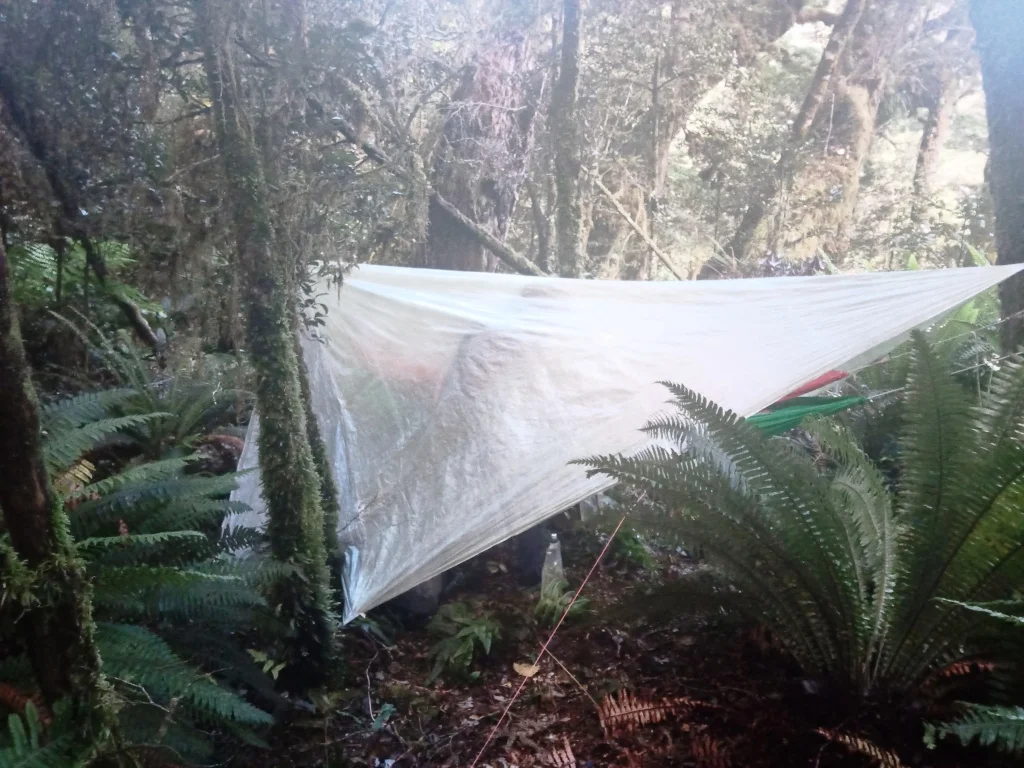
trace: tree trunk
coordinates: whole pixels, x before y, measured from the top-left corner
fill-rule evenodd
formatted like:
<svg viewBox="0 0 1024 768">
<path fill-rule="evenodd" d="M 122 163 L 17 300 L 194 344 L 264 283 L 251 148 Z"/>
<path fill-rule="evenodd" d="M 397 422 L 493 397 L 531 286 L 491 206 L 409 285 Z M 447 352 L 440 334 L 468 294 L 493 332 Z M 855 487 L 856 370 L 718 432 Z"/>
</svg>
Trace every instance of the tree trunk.
<svg viewBox="0 0 1024 768">
<path fill-rule="evenodd" d="M 196 0 L 197 26 L 201 39 L 228 195 L 233 214 L 239 267 L 246 273 L 247 342 L 257 377 L 256 398 L 261 420 L 259 459 L 263 495 L 268 511 L 268 533 L 273 554 L 278 560 L 296 566 L 297 572 L 277 595 L 285 622 L 294 628 L 296 645 L 294 670 L 301 685 L 322 677 L 331 651 L 332 620 L 320 483 L 308 434 L 295 337 L 294 265 L 275 248 L 264 171 L 239 95 L 239 88 L 228 45 L 231 23 L 223 17 L 216 0 Z"/>
<path fill-rule="evenodd" d="M 954 106 L 960 92 L 960 81 L 955 71 L 955 62 L 963 60 L 970 55 L 965 46 L 968 36 L 962 29 L 955 27 L 947 33 L 944 43 L 937 52 L 937 62 L 926 86 L 928 93 L 928 112 L 919 146 L 913 181 L 913 192 L 910 216 L 912 223 L 918 224 L 925 220 L 931 202 L 932 183 L 939 156 L 946 137 Z"/>
<path fill-rule="evenodd" d="M 33 602 L 24 606 L 24 613 L 16 624 L 24 630 L 28 652 L 40 690 L 49 704 L 70 697 L 84 732 L 111 720 L 100 696 L 103 686 L 99 656 L 95 644 L 89 589 L 82 564 L 75 553 L 62 503 L 54 495 L 43 457 L 38 406 L 23 347 L 13 295 L 13 279 L 7 268 L 4 246 L 0 242 L 0 393 L 0 467 L 0 507 L 13 550 L 3 551 L 2 571 L 5 583 L 18 570 L 30 569 L 35 577 Z"/>
<path fill-rule="evenodd" d="M 561 62 L 559 75 L 552 92 L 550 114 L 553 137 L 556 191 L 556 235 L 558 272 L 565 277 L 579 277 L 582 269 L 581 238 L 582 216 L 580 200 L 581 147 L 576 113 L 582 17 L 580 0 L 563 0 L 563 11 Z"/>
<path fill-rule="evenodd" d="M 864 0 L 847 0 L 843 13 L 836 22 L 800 109 L 795 118 L 789 136 L 771 177 L 771 186 L 758 191 L 754 200 L 749 206 L 727 248 L 735 260 L 743 261 L 766 215 L 777 206 L 780 199 L 788 190 L 796 169 L 796 162 L 799 150 L 807 137 L 831 84 L 840 62 L 842 54 L 858 25 L 865 6 Z M 717 275 L 713 268 L 701 269 L 700 278 L 711 278 Z"/>
<path fill-rule="evenodd" d="M 461 82 L 453 95 L 440 146 L 435 156 L 432 183 L 434 191 L 468 220 L 485 230 L 500 243 L 505 239 L 517 201 L 520 187 L 526 175 L 533 143 L 533 123 L 535 107 L 524 77 L 533 67 L 528 36 L 517 30 L 510 30 L 478 57 L 474 64 L 465 69 Z M 429 204 L 426 261 L 429 267 L 470 271 L 495 271 L 499 261 L 479 238 L 453 218 L 436 198 Z"/>
<path fill-rule="evenodd" d="M 916 224 L 924 221 L 930 202 L 934 174 L 950 121 L 954 97 L 955 85 L 951 78 L 946 77 L 941 81 L 933 102 L 928 106 L 928 112 L 918 150 L 913 181 L 913 195 L 910 220 Z"/>
<path fill-rule="evenodd" d="M 976 33 L 976 45 L 981 65 L 989 134 L 989 182 L 995 210 L 995 237 L 999 264 L 1024 264 L 1024 92 L 1019 79 L 1024 69 L 1024 16 L 1017 4 L 993 0 L 971 0 L 971 17 Z M 1001 340 L 1005 352 L 1017 351 L 1024 340 L 1024 276 L 1016 275 L 1000 284 L 1000 295 L 1004 322 L 1001 327 Z"/>
<path fill-rule="evenodd" d="M 332 464 L 328 456 L 312 403 L 309 373 L 296 335 L 296 353 L 298 360 L 301 394 L 305 408 L 307 434 L 320 484 L 320 499 L 323 512 L 323 525 L 327 564 L 336 604 L 342 605 L 344 600 L 341 584 L 342 555 L 338 543 L 340 511 L 337 486 L 334 477 Z"/>
</svg>

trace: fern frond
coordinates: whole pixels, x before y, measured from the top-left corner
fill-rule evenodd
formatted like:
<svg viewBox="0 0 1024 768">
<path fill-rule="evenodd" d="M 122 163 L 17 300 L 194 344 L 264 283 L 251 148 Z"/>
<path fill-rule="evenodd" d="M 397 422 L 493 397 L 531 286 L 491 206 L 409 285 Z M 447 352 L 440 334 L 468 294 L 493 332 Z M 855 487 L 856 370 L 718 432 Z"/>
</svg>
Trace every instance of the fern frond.
<svg viewBox="0 0 1024 768">
<path fill-rule="evenodd" d="M 134 467 L 130 467 L 116 474 L 97 482 L 88 484 L 70 494 L 71 498 L 105 497 L 119 488 L 133 486 L 141 486 L 179 476 L 182 470 L 192 462 L 192 458 L 176 458 L 159 461 L 147 462 Z"/>
<path fill-rule="evenodd" d="M 206 523 L 220 523 L 227 515 L 248 511 L 248 506 L 242 502 L 201 497 L 176 499 L 159 508 L 138 525 L 139 532 L 156 532 L 164 530 L 195 529 Z"/>
<path fill-rule="evenodd" d="M 79 428 L 85 425 L 113 417 L 118 408 L 137 396 L 136 390 L 132 388 L 120 388 L 87 392 L 43 406 L 40 415 L 44 433 L 49 436 L 55 433 Z"/>
<path fill-rule="evenodd" d="M 929 726 L 927 739 L 931 741 L 949 736 L 954 737 L 966 745 L 976 741 L 983 746 L 991 746 L 1006 752 L 1014 753 L 1024 751 L 1024 707 L 988 707 L 971 705 L 962 717 L 953 722 Z"/>
<path fill-rule="evenodd" d="M 114 417 L 88 423 L 74 429 L 57 432 L 48 436 L 44 448 L 45 459 L 51 471 L 57 471 L 69 466 L 107 439 L 130 428 L 146 424 L 156 419 L 162 418 L 167 414 L 157 413 L 150 413 L 141 415 Z"/>
<path fill-rule="evenodd" d="M 223 616 L 225 609 L 265 606 L 265 599 L 238 576 L 169 567 L 139 566 L 99 569 L 94 582 L 94 602 L 99 614 L 121 618 L 174 617 L 188 619 Z"/>
<path fill-rule="evenodd" d="M 45 743 L 42 738 L 45 726 L 35 706 L 29 701 L 23 714 L 9 714 L 7 725 L 7 740 L 11 745 L 0 749 L 0 766 L 7 768 L 72 768 L 86 764 L 95 752 L 93 745 L 83 743 L 75 732 L 75 724 L 65 716 L 60 716 L 51 728 Z"/>
<path fill-rule="evenodd" d="M 150 563 L 155 559 L 165 566 L 171 563 L 182 564 L 191 564 L 212 554 L 213 545 L 205 535 L 196 531 L 173 531 L 148 534 L 131 534 L 107 537 L 93 537 L 76 543 L 76 548 L 91 567 L 115 567 Z"/>
<path fill-rule="evenodd" d="M 995 619 L 1024 627 L 1024 615 L 1015 615 L 1004 612 L 1011 609 L 1024 610 L 1024 603 L 1012 600 L 1004 601 L 995 601 L 991 603 L 970 603 L 942 598 L 936 598 L 941 602 L 948 603 L 970 611 L 982 614 Z"/>
<path fill-rule="evenodd" d="M 818 729 L 818 733 L 831 741 L 838 742 L 851 751 L 871 758 L 881 768 L 906 768 L 895 752 L 884 749 L 865 738 L 824 729 Z"/>
<path fill-rule="evenodd" d="M 93 534 L 104 526 L 110 526 L 131 510 L 139 511 L 147 506 L 154 507 L 163 504 L 182 504 L 188 501 L 208 500 L 213 496 L 229 494 L 237 486 L 234 477 L 230 476 L 215 477 L 174 477 L 156 482 L 135 484 L 117 489 L 103 498 L 82 502 L 70 520 L 73 534 L 77 538 L 84 538 Z"/>
<path fill-rule="evenodd" d="M 252 706 L 237 695 L 220 686 L 208 676 L 180 659 L 162 639 L 145 628 L 130 625 L 101 623 L 97 627 L 97 638 L 106 671 L 115 681 L 122 680 L 142 686 L 161 702 L 177 699 L 185 703 L 193 716 L 208 722 L 229 721 L 253 725 L 270 725 L 274 720 L 269 714 Z"/>
</svg>

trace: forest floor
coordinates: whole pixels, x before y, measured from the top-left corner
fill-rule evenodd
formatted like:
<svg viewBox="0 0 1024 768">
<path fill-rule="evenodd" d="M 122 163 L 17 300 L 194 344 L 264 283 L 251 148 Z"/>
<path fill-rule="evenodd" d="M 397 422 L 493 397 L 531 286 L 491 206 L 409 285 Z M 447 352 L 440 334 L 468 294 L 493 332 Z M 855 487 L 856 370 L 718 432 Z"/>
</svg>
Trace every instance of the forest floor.
<svg viewBox="0 0 1024 768">
<path fill-rule="evenodd" d="M 508 546 L 497 548 L 461 567 L 462 585 L 445 596 L 445 602 L 461 601 L 500 620 L 503 632 L 489 655 L 473 665 L 481 674 L 474 682 L 458 683 L 442 677 L 430 686 L 430 646 L 436 641 L 424 628 L 384 633 L 347 630 L 344 636 L 345 683 L 337 690 L 311 696 L 312 710 L 279 728 L 271 738 L 272 753 L 238 753 L 232 765 L 406 768 L 410 766 L 469 767 L 492 735 L 476 766 L 480 768 L 695 766 L 699 768 L 802 766 L 813 768 L 872 766 L 1010 766 L 992 753 L 946 746 L 929 751 L 922 742 L 921 718 L 892 715 L 900 709 L 880 703 L 854 706 L 836 692 L 809 683 L 771 647 L 770 639 L 735 624 L 664 613 L 646 621 L 630 618 L 631 597 L 665 576 L 695 567 L 690 559 L 678 551 L 655 551 L 653 567 L 642 568 L 626 557 L 609 555 L 587 585 L 588 615 L 567 621 L 558 631 L 545 658 L 495 732 L 495 728 L 523 678 L 512 665 L 530 665 L 551 630 L 534 618 L 539 589 L 518 588 L 510 574 L 514 558 Z M 563 554 L 570 583 L 579 585 L 602 546 L 594 534 L 563 535 Z M 624 692 L 634 697 L 638 714 L 615 717 L 599 711 L 612 698 L 621 705 Z"/>
</svg>

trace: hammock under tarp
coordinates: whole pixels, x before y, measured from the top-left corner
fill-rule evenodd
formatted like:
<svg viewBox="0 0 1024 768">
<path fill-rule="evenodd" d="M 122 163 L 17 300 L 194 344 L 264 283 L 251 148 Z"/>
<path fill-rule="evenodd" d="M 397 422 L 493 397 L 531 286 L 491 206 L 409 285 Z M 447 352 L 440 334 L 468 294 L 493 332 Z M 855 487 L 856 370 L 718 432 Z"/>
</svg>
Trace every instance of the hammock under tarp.
<svg viewBox="0 0 1024 768">
<path fill-rule="evenodd" d="M 783 400 L 768 408 L 766 412 L 753 415 L 746 420 L 767 435 L 772 436 L 780 435 L 798 426 L 805 419 L 836 414 L 867 402 L 867 398 L 862 396 L 843 397 L 796 397 Z"/>
<path fill-rule="evenodd" d="M 1020 269 L 1016 266 L 834 276 L 676 282 L 591 281 L 365 266 L 354 271 L 342 288 L 323 286 L 320 300 L 329 307 L 320 339 L 303 338 L 314 406 L 339 489 L 342 512 L 338 535 L 345 555 L 346 621 L 610 486 L 570 461 L 588 456 L 635 451 L 648 443 L 638 427 L 664 407 L 669 394 L 657 381 L 682 383 L 738 414 L 749 417 L 832 371 L 851 372 L 886 353 L 913 329 L 929 323 Z M 234 496 L 253 508 L 228 520 L 226 525 L 263 523 L 265 514 L 257 473 L 245 474 Z M 255 467 L 258 418 L 253 418 L 239 468 Z M 796 412 L 770 417 L 771 430 L 789 423 Z"/>
</svg>

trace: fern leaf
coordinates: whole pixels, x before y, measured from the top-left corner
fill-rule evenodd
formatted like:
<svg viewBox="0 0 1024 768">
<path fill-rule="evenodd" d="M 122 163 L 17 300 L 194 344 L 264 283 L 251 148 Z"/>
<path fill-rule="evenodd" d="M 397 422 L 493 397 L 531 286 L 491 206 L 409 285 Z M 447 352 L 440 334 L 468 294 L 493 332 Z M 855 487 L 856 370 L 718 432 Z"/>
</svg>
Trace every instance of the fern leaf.
<svg viewBox="0 0 1024 768">
<path fill-rule="evenodd" d="M 139 415 L 114 417 L 88 423 L 74 429 L 59 432 L 49 435 L 44 447 L 44 452 L 47 464 L 51 471 L 56 471 L 69 466 L 110 437 L 130 428 L 144 425 L 156 419 L 162 418 L 167 415 L 158 412 Z"/>
<path fill-rule="evenodd" d="M 124 470 L 119 473 L 100 481 L 88 484 L 71 494 L 71 498 L 103 497 L 122 487 L 140 486 L 179 476 L 181 472 L 192 460 L 188 458 L 177 458 L 158 461 L 148 462 Z"/>
<path fill-rule="evenodd" d="M 173 562 L 179 564 L 190 564 L 209 556 L 213 547 L 205 534 L 195 531 L 173 531 L 148 534 L 133 534 L 105 537 L 93 537 L 76 543 L 76 548 L 93 568 L 144 564 L 156 559 L 165 566 Z"/>
<path fill-rule="evenodd" d="M 931 741 L 948 736 L 954 737 L 966 745 L 976 741 L 983 746 L 991 746 L 1006 752 L 1015 753 L 1024 751 L 1024 707 L 987 707 L 971 705 L 960 719 L 950 723 L 929 726 L 927 739 Z"/>
<path fill-rule="evenodd" d="M 119 388 L 88 392 L 47 405 L 41 409 L 41 419 L 43 430 L 48 436 L 54 433 L 78 428 L 87 424 L 110 418 L 115 415 L 115 410 L 138 395 L 134 388 Z"/>
<path fill-rule="evenodd" d="M 97 627 L 97 638 L 105 668 L 112 678 L 142 686 L 156 698 L 165 702 L 176 697 L 185 703 L 195 716 L 213 722 L 224 720 L 253 725 L 270 725 L 274 720 L 269 714 L 252 706 L 237 695 L 221 687 L 210 677 L 181 660 L 161 638 L 144 628 L 130 625 L 101 623 Z"/>
<path fill-rule="evenodd" d="M 174 617 L 189 619 L 222 615 L 224 609 L 235 607 L 263 607 L 266 601 L 238 576 L 169 567 L 139 566 L 100 569 L 96 575 L 94 583 L 94 602 L 100 614 L 119 618 Z"/>
</svg>

